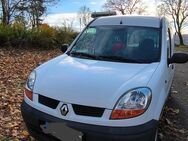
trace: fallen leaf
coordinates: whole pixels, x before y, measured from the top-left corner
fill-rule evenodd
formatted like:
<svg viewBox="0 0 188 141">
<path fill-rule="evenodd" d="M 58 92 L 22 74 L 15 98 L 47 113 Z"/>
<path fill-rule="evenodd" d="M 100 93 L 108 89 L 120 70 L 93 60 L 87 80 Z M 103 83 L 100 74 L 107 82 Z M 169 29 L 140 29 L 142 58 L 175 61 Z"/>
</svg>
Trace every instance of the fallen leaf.
<svg viewBox="0 0 188 141">
<path fill-rule="evenodd" d="M 188 86 L 188 82 L 187 83 L 186 81 L 185 86 Z"/>
<path fill-rule="evenodd" d="M 183 129 L 179 130 L 180 133 L 185 134 L 186 133 L 185 129 Z"/>
<path fill-rule="evenodd" d="M 170 120 L 166 118 L 165 121 L 166 119 L 167 124 L 171 125 L 172 124 Z"/>
<path fill-rule="evenodd" d="M 177 114 L 181 111 L 178 109 L 174 109 L 173 112 Z"/>
<path fill-rule="evenodd" d="M 163 139 L 164 137 L 165 136 L 161 133 L 158 134 L 158 135 L 160 139 Z"/>
<path fill-rule="evenodd" d="M 179 91 L 173 90 L 172 93 L 177 94 L 178 92 Z"/>
<path fill-rule="evenodd" d="M 2 134 L 3 140 L 5 137 L 5 140 L 10 139 L 10 141 L 16 141 L 20 140 L 25 141 L 32 141 L 32 140 L 27 131 L 21 115 L 20 106 L 23 99 L 23 96 L 24 86 L 28 76 L 33 69 L 39 64 L 43 63 L 48 60 L 62 54 L 60 50 L 59 49 L 47 50 L 41 50 L 29 48 L 5 48 L 7 47 L 1 48 L 0 46 L 0 136 L 1 136 Z M 19 131 L 24 131 L 23 133 Z M 1 137 L 0 138 L 0 141 L 1 141 Z"/>
<path fill-rule="evenodd" d="M 30 136 L 28 135 L 30 134 L 26 131 L 23 131 L 21 134 L 26 137 Z"/>
</svg>

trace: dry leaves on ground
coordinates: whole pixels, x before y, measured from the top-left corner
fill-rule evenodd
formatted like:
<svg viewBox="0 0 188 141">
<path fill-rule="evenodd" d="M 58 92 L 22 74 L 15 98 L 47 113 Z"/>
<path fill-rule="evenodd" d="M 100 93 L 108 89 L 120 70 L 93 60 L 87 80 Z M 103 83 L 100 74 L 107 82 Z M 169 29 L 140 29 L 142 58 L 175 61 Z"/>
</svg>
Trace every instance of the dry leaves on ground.
<svg viewBox="0 0 188 141">
<path fill-rule="evenodd" d="M 30 139 L 29 135 L 25 127 L 21 116 L 20 109 L 20 105 L 22 101 L 23 97 L 23 90 L 27 77 L 32 70 L 39 64 L 48 60 L 62 53 L 58 49 L 54 50 L 48 50 L 42 51 L 34 49 L 19 49 L 7 48 L 9 49 L 2 48 L 4 49 L 0 49 L 0 140 L 23 140 Z"/>
<path fill-rule="evenodd" d="M 160 122 L 160 134 L 161 138 L 164 138 L 166 135 L 166 137 L 170 136 L 170 137 L 174 138 L 179 141 L 186 141 L 188 131 L 182 127 L 180 123 L 180 119 L 178 117 L 179 112 L 180 114 L 180 110 L 178 109 L 174 109 L 166 106 L 164 110 L 164 112 Z"/>
<path fill-rule="evenodd" d="M 22 119 L 20 109 L 20 105 L 23 99 L 23 91 L 26 79 L 29 74 L 35 67 L 44 62 L 62 53 L 58 49 L 52 50 L 25 49 L 3 48 L 2 50 L 0 47 L 0 141 L 17 141 L 22 140 L 27 141 L 31 141 L 33 140 L 29 135 Z M 179 138 L 182 141 L 180 137 L 184 134 L 185 130 L 178 127 L 177 124 L 176 115 L 179 114 L 179 109 L 173 109 L 166 107 L 165 110 L 164 115 L 161 121 L 161 136 L 165 136 L 172 135 Z M 174 93 L 178 93 L 176 90 Z"/>
</svg>

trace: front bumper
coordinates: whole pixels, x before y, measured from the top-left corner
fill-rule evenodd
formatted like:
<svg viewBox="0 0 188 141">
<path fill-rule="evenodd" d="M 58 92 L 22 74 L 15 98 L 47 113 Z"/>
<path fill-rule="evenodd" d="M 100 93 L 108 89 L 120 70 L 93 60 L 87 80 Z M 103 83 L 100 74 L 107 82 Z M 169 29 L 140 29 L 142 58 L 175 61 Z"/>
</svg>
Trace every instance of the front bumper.
<svg viewBox="0 0 188 141">
<path fill-rule="evenodd" d="M 59 122 L 64 123 L 69 127 L 75 129 L 84 133 L 85 138 L 84 136 L 83 140 L 92 141 L 102 141 L 106 140 L 111 141 L 117 141 L 115 140 L 122 141 L 139 141 L 137 140 L 146 141 L 153 141 L 157 129 L 158 123 L 158 121 L 152 120 L 142 125 L 135 126 L 131 127 L 114 127 L 104 126 L 94 125 L 76 122 L 64 120 L 50 115 L 36 109 L 30 106 L 24 101 L 22 102 L 21 109 L 22 115 L 28 129 L 31 135 L 32 136 L 39 140 L 43 140 L 47 141 L 58 140 L 58 139 L 50 135 L 47 135 L 43 133 L 41 127 L 40 129 L 40 125 L 45 123 L 46 122 L 54 122 L 58 123 Z"/>
</svg>

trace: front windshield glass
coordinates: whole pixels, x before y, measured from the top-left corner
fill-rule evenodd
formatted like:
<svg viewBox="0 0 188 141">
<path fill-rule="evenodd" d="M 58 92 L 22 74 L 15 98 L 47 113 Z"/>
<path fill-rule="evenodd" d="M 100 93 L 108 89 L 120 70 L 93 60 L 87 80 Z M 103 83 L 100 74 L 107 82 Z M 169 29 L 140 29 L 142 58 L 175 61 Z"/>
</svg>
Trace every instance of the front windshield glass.
<svg viewBox="0 0 188 141">
<path fill-rule="evenodd" d="M 85 30 L 75 44 L 69 53 L 70 55 L 74 57 L 94 59 L 100 60 L 111 61 L 134 63 L 146 63 L 159 62 L 160 58 L 160 37 L 159 39 L 160 34 L 160 30 L 157 28 L 142 27 L 120 26 L 97 26 L 95 27 L 90 27 Z"/>
</svg>

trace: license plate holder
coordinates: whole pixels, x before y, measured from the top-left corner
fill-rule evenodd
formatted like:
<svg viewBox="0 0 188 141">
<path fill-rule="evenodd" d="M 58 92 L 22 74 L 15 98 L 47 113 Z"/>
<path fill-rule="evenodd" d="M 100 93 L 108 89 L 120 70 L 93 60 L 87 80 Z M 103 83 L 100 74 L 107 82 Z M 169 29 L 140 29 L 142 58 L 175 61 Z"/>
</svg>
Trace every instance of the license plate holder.
<svg viewBox="0 0 188 141">
<path fill-rule="evenodd" d="M 66 123 L 52 123 L 46 122 L 45 124 L 41 125 L 40 126 L 42 130 L 45 134 L 49 134 L 63 141 L 82 141 L 82 139 L 83 133 L 74 129 L 71 128 L 66 125 Z"/>
</svg>

